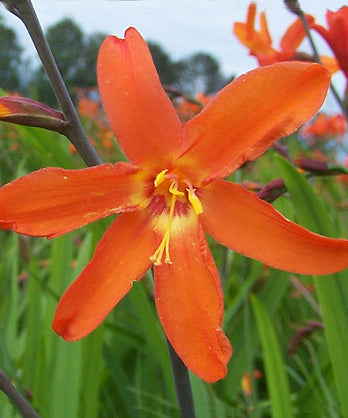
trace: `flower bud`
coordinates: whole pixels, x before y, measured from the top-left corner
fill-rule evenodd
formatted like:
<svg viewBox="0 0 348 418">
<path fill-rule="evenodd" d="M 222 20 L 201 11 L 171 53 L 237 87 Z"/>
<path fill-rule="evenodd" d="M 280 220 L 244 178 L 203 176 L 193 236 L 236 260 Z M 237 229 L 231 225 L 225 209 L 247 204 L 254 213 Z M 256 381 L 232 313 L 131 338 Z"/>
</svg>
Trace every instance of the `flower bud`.
<svg viewBox="0 0 348 418">
<path fill-rule="evenodd" d="M 28 126 L 38 127 L 57 132 L 63 133 L 65 126 L 65 121 L 63 113 L 47 106 L 39 102 L 23 97 L 0 97 L 0 120 L 11 123 Z"/>
</svg>

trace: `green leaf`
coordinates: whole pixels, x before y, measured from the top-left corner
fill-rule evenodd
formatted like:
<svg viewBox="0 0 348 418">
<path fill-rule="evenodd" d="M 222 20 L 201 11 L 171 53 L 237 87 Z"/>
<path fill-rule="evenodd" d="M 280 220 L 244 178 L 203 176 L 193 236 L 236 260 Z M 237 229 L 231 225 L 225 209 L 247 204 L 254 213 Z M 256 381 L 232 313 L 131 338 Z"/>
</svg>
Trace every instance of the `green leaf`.
<svg viewBox="0 0 348 418">
<path fill-rule="evenodd" d="M 291 199 L 295 208 L 297 217 L 301 225 L 305 226 L 312 231 L 318 233 L 335 238 L 336 235 L 332 220 L 329 217 L 323 203 L 319 200 L 307 180 L 286 160 L 278 156 L 277 157 L 277 161 L 281 170 L 286 186 L 291 195 Z"/>
<path fill-rule="evenodd" d="M 233 349 L 233 354 L 228 366 L 228 374 L 224 380 L 214 385 L 224 392 L 225 399 L 229 399 L 236 396 L 237 392 L 241 389 L 241 380 L 245 372 L 250 371 L 252 364 L 252 360 L 257 348 L 259 341 L 255 322 L 248 316 L 252 316 L 246 311 L 249 302 L 247 296 L 244 303 L 244 313 L 242 318 L 231 317 L 225 326 L 226 331 L 230 327 L 234 326 L 233 332 L 228 332 L 228 336 L 231 342 Z M 268 314 L 272 316 L 276 313 L 287 294 L 288 284 L 289 278 L 287 273 L 275 269 L 271 269 L 267 282 L 264 287 L 260 290 L 258 296 L 267 310 Z M 249 283 L 247 278 L 244 283 Z"/>
<path fill-rule="evenodd" d="M 348 416 L 348 399 L 347 395 L 348 379 L 348 271 L 346 270 L 336 274 L 326 276 L 314 277 L 314 281 L 320 306 L 322 311 L 325 334 L 328 345 L 329 352 L 341 405 L 342 416 Z M 322 204 L 308 183 L 300 173 L 285 160 L 279 157 L 278 162 L 288 190 L 290 193 L 296 211 L 297 217 L 302 225 L 314 231 L 325 235 L 336 236 L 333 224 Z"/>
<path fill-rule="evenodd" d="M 280 349 L 276 334 L 270 318 L 261 302 L 259 300 L 255 295 L 251 295 L 250 297 L 260 337 L 263 354 L 266 377 L 271 403 L 271 411 L 272 417 L 276 418 L 280 417 L 285 418 L 289 418 L 293 416 L 292 408 L 290 398 L 290 392 L 287 377 L 285 371 Z"/>
</svg>

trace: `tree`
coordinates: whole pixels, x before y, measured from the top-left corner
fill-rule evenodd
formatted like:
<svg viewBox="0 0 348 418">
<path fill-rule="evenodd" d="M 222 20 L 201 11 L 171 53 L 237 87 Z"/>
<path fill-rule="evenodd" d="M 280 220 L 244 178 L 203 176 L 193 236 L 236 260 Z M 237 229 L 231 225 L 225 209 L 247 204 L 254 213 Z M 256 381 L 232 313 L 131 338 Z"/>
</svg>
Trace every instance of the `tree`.
<svg viewBox="0 0 348 418">
<path fill-rule="evenodd" d="M 72 93 L 75 87 L 83 88 L 97 86 L 96 73 L 96 61 L 99 48 L 106 35 L 97 33 L 87 36 L 83 33 L 80 27 L 70 18 L 65 18 L 47 29 L 46 36 L 51 49 L 61 73 L 67 86 Z M 56 99 L 47 77 L 42 66 L 35 73 L 32 80 L 32 84 L 34 89 L 34 96 L 49 105 L 56 106 Z"/>
<path fill-rule="evenodd" d="M 70 91 L 74 91 L 74 88 L 85 88 L 96 87 L 97 83 L 96 76 L 96 62 L 99 48 L 106 35 L 99 33 L 85 35 L 77 24 L 69 17 L 48 28 L 46 35 L 50 46 L 66 84 Z M 207 94 L 216 92 L 225 84 L 225 80 L 220 70 L 219 62 L 209 54 L 200 52 L 178 62 L 172 61 L 170 55 L 156 42 L 147 42 L 161 81 L 165 85 L 170 85 L 177 88 L 186 93 L 195 95 L 199 90 Z M 35 73 L 31 83 L 34 89 L 33 94 L 35 98 L 53 106 L 57 105 L 55 97 L 44 70 L 40 67 Z"/>
<path fill-rule="evenodd" d="M 171 59 L 168 53 L 157 43 L 151 41 L 147 42 L 154 62 L 162 84 L 167 85 L 175 84 L 178 80 L 177 66 Z"/>
<path fill-rule="evenodd" d="M 19 89 L 21 84 L 20 80 L 20 66 L 22 62 L 21 58 L 22 50 L 18 42 L 16 34 L 12 29 L 5 26 L 2 16 L 0 14 L 0 87 L 6 90 L 15 91 Z"/>
<path fill-rule="evenodd" d="M 195 94 L 200 91 L 208 94 L 216 92 L 224 85 L 225 79 L 220 69 L 220 66 L 217 60 L 209 54 L 200 52 L 192 55 L 185 59 L 181 60 L 177 63 L 178 81 L 178 87 L 186 93 Z"/>
<path fill-rule="evenodd" d="M 82 69 L 77 78 L 76 79 L 76 87 L 93 87 L 97 86 L 96 68 L 96 64 L 98 52 L 101 44 L 107 35 L 100 33 L 95 33 L 86 37 L 84 44 L 83 55 L 81 65 Z"/>
<path fill-rule="evenodd" d="M 84 42 L 83 40 L 84 36 L 82 31 L 76 23 L 71 18 L 65 18 L 56 24 L 48 28 L 46 32 L 46 36 L 56 62 L 67 86 L 70 90 L 74 86 L 78 77 L 82 70 L 82 62 Z M 56 106 L 56 100 L 55 96 L 44 69 L 40 66 L 34 74 L 31 82 L 34 96 L 38 99 L 52 106 Z"/>
<path fill-rule="evenodd" d="M 82 31 L 78 25 L 70 18 L 65 18 L 56 24 L 48 28 L 46 35 L 48 43 L 57 62 L 59 68 L 67 85 L 72 86 L 74 85 L 83 68 L 84 44 L 84 36 Z"/>
</svg>

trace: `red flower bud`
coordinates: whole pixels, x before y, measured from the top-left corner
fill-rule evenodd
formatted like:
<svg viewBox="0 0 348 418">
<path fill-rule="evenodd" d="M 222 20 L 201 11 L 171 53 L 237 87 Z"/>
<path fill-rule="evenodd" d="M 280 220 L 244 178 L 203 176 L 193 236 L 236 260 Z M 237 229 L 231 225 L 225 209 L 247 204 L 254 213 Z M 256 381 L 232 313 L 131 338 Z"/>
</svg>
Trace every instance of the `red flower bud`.
<svg viewBox="0 0 348 418">
<path fill-rule="evenodd" d="M 0 120 L 7 122 L 21 125 L 39 127 L 53 131 L 63 133 L 65 125 L 65 121 L 63 113 L 47 106 L 39 102 L 23 97 L 0 97 Z"/>
</svg>

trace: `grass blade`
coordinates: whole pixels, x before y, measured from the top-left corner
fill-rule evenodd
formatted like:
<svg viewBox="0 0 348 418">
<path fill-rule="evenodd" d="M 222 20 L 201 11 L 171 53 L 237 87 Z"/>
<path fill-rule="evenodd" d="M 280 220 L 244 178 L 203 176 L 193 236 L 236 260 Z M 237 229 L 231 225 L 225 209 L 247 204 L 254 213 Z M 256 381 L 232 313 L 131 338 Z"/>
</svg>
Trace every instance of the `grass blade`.
<svg viewBox="0 0 348 418">
<path fill-rule="evenodd" d="M 276 334 L 270 318 L 261 302 L 259 300 L 255 295 L 251 295 L 250 297 L 260 337 L 263 354 L 266 376 L 267 384 L 272 407 L 271 413 L 274 418 L 282 417 L 283 418 L 289 418 L 293 416 L 292 408 L 290 398 L 290 392 L 287 377 L 285 371 L 280 349 Z"/>
<path fill-rule="evenodd" d="M 340 273 L 326 276 L 314 277 L 314 281 L 323 317 L 325 333 L 341 406 L 342 416 L 348 416 L 348 398 L 346 393 L 348 385 L 348 271 L 346 270 Z M 297 171 L 292 165 L 285 160 L 278 158 L 278 162 L 284 179 L 291 196 L 300 223 L 316 232 L 331 236 L 335 236 L 335 232 L 333 223 L 320 201 L 306 180 Z"/>
</svg>

